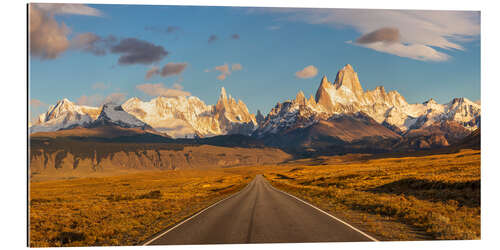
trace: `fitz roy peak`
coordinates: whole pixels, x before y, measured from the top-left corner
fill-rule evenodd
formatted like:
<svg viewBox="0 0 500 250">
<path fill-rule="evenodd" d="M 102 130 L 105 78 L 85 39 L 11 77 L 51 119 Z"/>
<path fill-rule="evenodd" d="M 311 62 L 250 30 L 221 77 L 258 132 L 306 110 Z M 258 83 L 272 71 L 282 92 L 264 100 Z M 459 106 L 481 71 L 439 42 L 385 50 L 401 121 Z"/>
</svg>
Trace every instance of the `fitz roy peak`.
<svg viewBox="0 0 500 250">
<path fill-rule="evenodd" d="M 361 85 L 357 74 L 351 65 L 347 64 L 337 74 L 333 84 L 324 75 L 314 98 L 306 99 L 303 93 L 299 92 L 294 100 L 278 103 L 270 112 L 255 134 L 261 137 L 265 134 L 275 134 L 295 128 L 303 128 L 316 123 L 321 120 L 326 120 L 341 115 L 361 113 L 370 117 L 379 123 L 400 133 L 404 133 L 410 130 L 423 128 L 445 122 L 454 122 L 469 131 L 477 129 L 480 124 L 480 105 L 465 98 L 456 98 L 445 104 L 438 104 L 432 99 L 421 104 L 408 104 L 404 98 L 396 91 L 387 92 L 382 85 L 372 90 L 364 91 Z"/>
</svg>

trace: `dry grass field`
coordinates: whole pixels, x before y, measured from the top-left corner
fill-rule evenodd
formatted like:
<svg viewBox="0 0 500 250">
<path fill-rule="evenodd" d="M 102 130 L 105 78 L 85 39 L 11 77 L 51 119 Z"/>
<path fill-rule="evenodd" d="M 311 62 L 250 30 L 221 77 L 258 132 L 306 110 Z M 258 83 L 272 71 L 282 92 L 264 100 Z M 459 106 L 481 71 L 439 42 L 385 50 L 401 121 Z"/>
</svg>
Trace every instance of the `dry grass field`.
<svg viewBox="0 0 500 250">
<path fill-rule="evenodd" d="M 30 246 L 35 247 L 62 246 L 79 246 L 132 245 L 137 244 L 163 229 L 175 224 L 199 210 L 241 189 L 251 180 L 252 176 L 229 173 L 223 170 L 184 170 L 180 171 L 163 171 L 136 173 L 111 177 L 87 178 L 30 183 Z"/>
<path fill-rule="evenodd" d="M 257 174 L 262 174 L 276 187 L 302 198 L 339 217 L 381 240 L 458 239 L 480 239 L 480 150 L 463 150 L 458 153 L 409 157 L 379 158 L 368 155 L 353 155 L 322 157 L 298 160 L 275 165 L 198 170 L 177 170 L 153 171 L 114 176 L 35 182 L 30 183 L 30 247 L 57 246 L 77 246 L 132 245 L 140 243 L 156 233 L 177 223 L 205 207 L 241 189 Z"/>
<path fill-rule="evenodd" d="M 458 153 L 410 157 L 372 159 L 358 156 L 324 157 L 314 159 L 300 160 L 268 169 L 266 176 L 274 186 L 297 196 L 347 221 L 368 233 L 382 240 L 455 239 L 480 239 L 480 150 L 463 150 Z"/>
</svg>

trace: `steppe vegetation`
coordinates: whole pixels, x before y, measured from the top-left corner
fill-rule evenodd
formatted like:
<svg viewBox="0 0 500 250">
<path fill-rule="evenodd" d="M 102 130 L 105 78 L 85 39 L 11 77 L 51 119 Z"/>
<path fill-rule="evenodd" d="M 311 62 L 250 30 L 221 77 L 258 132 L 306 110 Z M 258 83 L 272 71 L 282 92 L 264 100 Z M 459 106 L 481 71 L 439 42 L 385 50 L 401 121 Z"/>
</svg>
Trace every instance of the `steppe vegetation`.
<svg viewBox="0 0 500 250">
<path fill-rule="evenodd" d="M 331 213 L 348 221 L 363 230 L 383 240 L 448 239 L 480 239 L 480 150 L 463 150 L 457 153 L 421 156 L 417 157 L 375 158 L 355 156 L 325 157 L 295 161 L 269 171 L 266 177 L 276 187 L 299 197 Z"/>
<path fill-rule="evenodd" d="M 147 171 L 122 175 L 34 182 L 30 183 L 29 217 L 30 221 L 30 246 L 36 247 L 55 246 L 73 246 L 132 245 L 141 243 L 156 233 L 179 222 L 207 206 L 240 190 L 258 174 L 262 174 L 276 187 L 307 201 L 344 220 L 381 240 L 480 239 L 480 150 L 462 150 L 456 153 L 409 156 L 380 157 L 369 155 L 324 156 L 291 161 L 279 164 L 197 170 L 190 169 L 180 170 Z"/>
<path fill-rule="evenodd" d="M 30 247 L 66 246 L 134 245 L 141 242 L 156 233 L 183 220 L 197 211 L 243 188 L 253 177 L 229 173 L 222 170 L 183 170 L 181 171 L 155 171 L 108 177 L 90 178 L 84 178 L 31 183 L 30 190 L 30 212 L 29 216 L 30 238 Z"/>
</svg>

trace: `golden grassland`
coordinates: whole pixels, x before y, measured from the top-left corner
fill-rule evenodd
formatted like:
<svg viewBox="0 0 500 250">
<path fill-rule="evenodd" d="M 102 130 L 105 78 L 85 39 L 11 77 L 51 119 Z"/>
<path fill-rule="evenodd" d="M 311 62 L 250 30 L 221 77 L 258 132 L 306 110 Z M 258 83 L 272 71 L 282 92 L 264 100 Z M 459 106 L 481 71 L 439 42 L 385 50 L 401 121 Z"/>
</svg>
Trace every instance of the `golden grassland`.
<svg viewBox="0 0 500 250">
<path fill-rule="evenodd" d="M 268 169 L 266 177 L 274 186 L 299 197 L 327 211 L 348 221 L 357 227 L 381 240 L 457 239 L 480 239 L 480 150 L 463 150 L 458 153 L 412 157 L 373 159 L 366 157 L 357 158 L 350 156 L 331 158 L 325 157 L 292 162 L 285 165 Z"/>
<path fill-rule="evenodd" d="M 134 173 L 125 175 L 38 182 L 30 183 L 30 247 L 59 246 L 135 245 L 142 242 L 158 232 L 179 222 L 207 206 L 243 188 L 257 174 L 262 174 L 276 187 L 299 197 L 350 223 L 381 240 L 456 239 L 480 239 L 480 150 L 463 150 L 457 153 L 412 157 L 378 158 L 368 155 L 350 155 L 305 159 L 274 165 L 203 170 L 175 170 Z"/>
<path fill-rule="evenodd" d="M 241 189 L 251 180 L 253 176 L 230 173 L 220 170 L 185 170 L 181 171 L 161 171 L 137 173 L 110 177 L 88 178 L 30 183 L 30 212 L 29 216 L 30 238 L 30 246 L 35 247 L 60 246 L 91 246 L 114 245 L 132 245 L 140 243 L 159 231 L 175 224 L 199 210 Z"/>
</svg>

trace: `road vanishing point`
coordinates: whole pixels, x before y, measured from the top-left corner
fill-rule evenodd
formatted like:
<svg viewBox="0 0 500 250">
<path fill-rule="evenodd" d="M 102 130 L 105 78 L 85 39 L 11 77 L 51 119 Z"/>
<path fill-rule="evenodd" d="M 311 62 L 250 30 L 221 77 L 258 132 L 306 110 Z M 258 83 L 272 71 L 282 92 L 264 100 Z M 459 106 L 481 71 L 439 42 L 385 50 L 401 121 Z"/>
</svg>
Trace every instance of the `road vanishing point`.
<svg viewBox="0 0 500 250">
<path fill-rule="evenodd" d="M 202 210 L 196 214 L 174 226 L 157 234 L 142 245 L 205 244 L 231 244 L 254 243 L 290 243 L 313 242 L 346 242 L 377 241 L 376 239 L 343 221 L 296 197 L 272 187 L 261 175 L 257 175 L 244 189 Z"/>
</svg>

